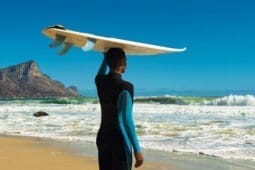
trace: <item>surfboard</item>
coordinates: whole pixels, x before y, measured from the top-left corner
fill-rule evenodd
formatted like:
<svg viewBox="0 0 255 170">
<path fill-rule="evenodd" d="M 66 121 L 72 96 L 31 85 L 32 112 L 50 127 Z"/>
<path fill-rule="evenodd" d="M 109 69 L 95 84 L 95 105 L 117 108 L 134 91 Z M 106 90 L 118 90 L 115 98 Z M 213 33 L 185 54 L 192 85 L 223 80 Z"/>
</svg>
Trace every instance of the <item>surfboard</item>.
<svg viewBox="0 0 255 170">
<path fill-rule="evenodd" d="M 57 47 L 63 43 L 62 49 L 57 54 L 62 55 L 68 52 L 72 46 L 75 46 L 81 48 L 85 51 L 93 50 L 101 52 L 106 52 L 110 48 L 122 48 L 127 55 L 154 55 L 158 54 L 169 53 L 182 52 L 186 50 L 186 48 L 182 48 L 180 49 L 176 48 L 172 48 L 161 46 L 143 43 L 115 38 L 110 37 L 106 37 L 92 34 L 79 32 L 67 29 L 61 25 L 57 25 L 53 26 L 49 26 L 42 31 L 44 35 L 54 40 L 49 46 L 52 48 Z"/>
</svg>

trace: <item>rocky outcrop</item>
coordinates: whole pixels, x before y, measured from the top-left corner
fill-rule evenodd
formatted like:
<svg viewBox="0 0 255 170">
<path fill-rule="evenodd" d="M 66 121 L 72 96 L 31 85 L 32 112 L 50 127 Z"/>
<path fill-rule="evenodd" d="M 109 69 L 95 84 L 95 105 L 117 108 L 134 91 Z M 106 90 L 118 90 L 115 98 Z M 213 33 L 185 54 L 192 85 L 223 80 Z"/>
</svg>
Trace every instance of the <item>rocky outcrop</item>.
<svg viewBox="0 0 255 170">
<path fill-rule="evenodd" d="M 36 117 L 49 116 L 49 114 L 45 112 L 41 111 L 39 111 L 35 113 L 32 115 Z"/>
<path fill-rule="evenodd" d="M 39 69 L 37 64 L 32 60 L 21 64 L 11 66 L 7 68 L 0 69 L 0 98 L 37 98 L 60 97 L 78 97 L 79 95 L 77 88 L 73 86 L 66 88 L 61 82 L 53 80 L 48 76 L 46 74 L 42 74 Z"/>
</svg>

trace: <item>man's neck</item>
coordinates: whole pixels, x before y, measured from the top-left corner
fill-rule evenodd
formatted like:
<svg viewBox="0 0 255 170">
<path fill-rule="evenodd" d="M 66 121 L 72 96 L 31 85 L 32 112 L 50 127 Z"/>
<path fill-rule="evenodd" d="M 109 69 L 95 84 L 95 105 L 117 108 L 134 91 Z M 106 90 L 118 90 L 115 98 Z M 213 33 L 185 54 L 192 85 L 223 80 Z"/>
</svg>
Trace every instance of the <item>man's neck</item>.
<svg viewBox="0 0 255 170">
<path fill-rule="evenodd" d="M 121 71 L 117 70 L 110 70 L 111 73 L 121 74 Z"/>
</svg>

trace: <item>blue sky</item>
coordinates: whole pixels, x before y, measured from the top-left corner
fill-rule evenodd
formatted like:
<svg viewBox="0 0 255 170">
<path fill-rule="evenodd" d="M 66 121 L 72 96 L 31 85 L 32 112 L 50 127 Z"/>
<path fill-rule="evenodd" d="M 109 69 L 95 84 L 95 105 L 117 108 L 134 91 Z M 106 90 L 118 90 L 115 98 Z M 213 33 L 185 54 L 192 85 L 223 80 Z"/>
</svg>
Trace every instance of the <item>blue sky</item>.
<svg viewBox="0 0 255 170">
<path fill-rule="evenodd" d="M 0 31 L 1 41 L 0 68 L 19 63 L 32 59 L 36 61 L 41 71 L 49 75 L 52 79 L 59 80 L 67 86 L 75 85 L 80 89 L 95 89 L 94 78 L 102 59 L 102 54 L 93 51 L 85 53 L 81 49 L 73 48 L 66 56 L 56 56 L 57 49 L 47 48 L 51 40 L 41 34 L 43 28 L 50 25 L 61 24 L 70 29 L 78 31 L 131 40 L 178 48 L 187 47 L 187 51 L 183 53 L 158 55 L 151 57 L 144 57 L 128 56 L 128 69 L 123 78 L 128 80 L 134 84 L 136 89 L 156 89 L 189 90 L 255 90 L 255 54 L 254 50 L 255 40 L 255 2 L 246 0 L 227 1 L 217 0 L 152 0 L 148 1 L 122 0 L 101 1 L 97 0 L 89 1 L 80 1 L 76 0 L 68 1 L 52 1 L 48 0 L 40 1 L 10 1 L 0 4 L 0 16 L 1 24 Z"/>
</svg>

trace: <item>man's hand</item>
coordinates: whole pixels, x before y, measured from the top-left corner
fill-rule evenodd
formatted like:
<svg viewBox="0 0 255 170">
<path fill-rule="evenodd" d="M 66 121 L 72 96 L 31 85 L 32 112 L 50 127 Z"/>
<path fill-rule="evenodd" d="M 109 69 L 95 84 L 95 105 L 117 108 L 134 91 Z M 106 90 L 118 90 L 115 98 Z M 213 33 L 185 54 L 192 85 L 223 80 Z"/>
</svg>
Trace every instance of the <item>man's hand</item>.
<svg viewBox="0 0 255 170">
<path fill-rule="evenodd" d="M 135 168 L 136 168 L 140 167 L 143 163 L 144 159 L 142 153 L 140 152 L 136 153 L 135 154 L 135 160 L 136 158 Z"/>
</svg>

